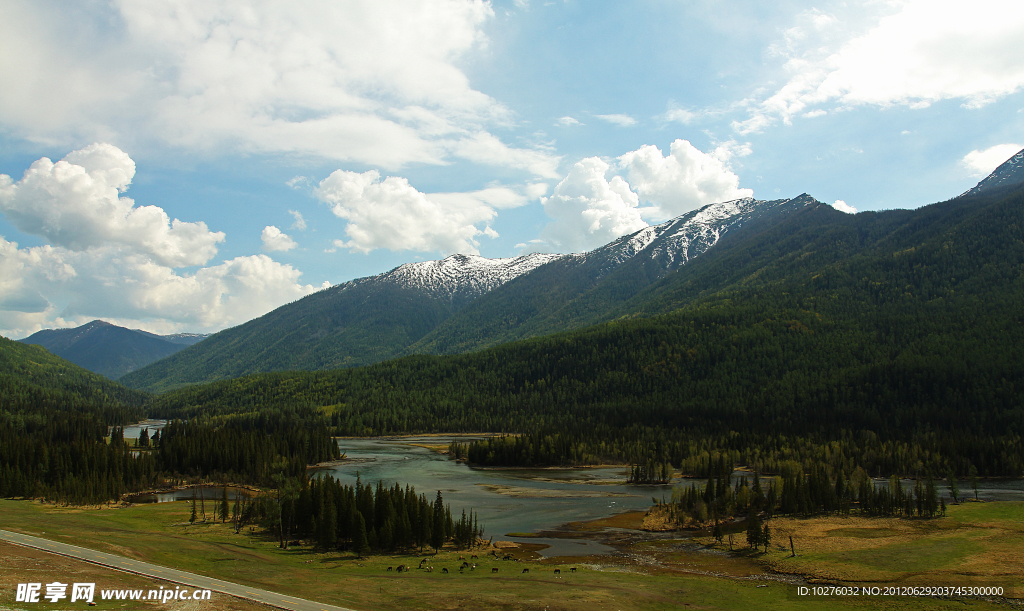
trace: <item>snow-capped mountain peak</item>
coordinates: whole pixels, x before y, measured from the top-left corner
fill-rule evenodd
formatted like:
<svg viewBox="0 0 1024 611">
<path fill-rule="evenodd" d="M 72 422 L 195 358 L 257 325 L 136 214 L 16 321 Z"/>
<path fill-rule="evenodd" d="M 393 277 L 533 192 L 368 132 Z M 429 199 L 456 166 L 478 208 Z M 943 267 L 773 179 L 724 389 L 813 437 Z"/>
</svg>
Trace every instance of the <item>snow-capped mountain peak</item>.
<svg viewBox="0 0 1024 611">
<path fill-rule="evenodd" d="M 561 258 L 566 255 L 534 253 L 517 257 L 489 259 L 478 255 L 455 254 L 439 260 L 407 263 L 381 275 L 352 281 L 349 286 L 371 282 L 418 289 L 435 296 L 444 297 L 453 301 L 466 301 L 474 299 L 542 265 Z"/>
<path fill-rule="evenodd" d="M 745 198 L 710 204 L 699 209 L 657 225 L 645 228 L 635 233 L 621 238 L 584 256 L 604 255 L 610 266 L 614 267 L 642 253 L 655 260 L 659 260 L 667 269 L 677 267 L 702 254 L 717 243 L 732 228 L 742 226 L 747 220 L 770 212 L 785 203 L 797 207 L 818 203 L 813 198 L 805 194 L 796 198 L 765 201 Z"/>
</svg>

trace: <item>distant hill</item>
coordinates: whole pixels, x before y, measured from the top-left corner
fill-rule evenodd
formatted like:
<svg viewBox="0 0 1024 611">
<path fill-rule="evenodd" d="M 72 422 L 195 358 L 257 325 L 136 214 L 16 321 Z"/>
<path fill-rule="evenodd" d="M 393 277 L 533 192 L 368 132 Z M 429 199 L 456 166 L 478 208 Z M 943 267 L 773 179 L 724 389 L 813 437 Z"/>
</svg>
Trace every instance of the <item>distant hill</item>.
<svg viewBox="0 0 1024 611">
<path fill-rule="evenodd" d="M 193 334 L 179 334 L 162 336 L 139 330 L 126 329 L 100 320 L 96 320 L 76 328 L 43 330 L 19 341 L 44 347 L 52 353 L 89 370 L 115 380 L 125 374 L 177 352 L 204 339 L 207 335 Z"/>
<path fill-rule="evenodd" d="M 73 411 L 98 413 L 109 423 L 136 421 L 143 416 L 142 406 L 148 401 L 148 395 L 127 388 L 98 374 L 89 371 L 51 353 L 42 347 L 14 341 L 0 337 L 0 415 Z"/>
</svg>

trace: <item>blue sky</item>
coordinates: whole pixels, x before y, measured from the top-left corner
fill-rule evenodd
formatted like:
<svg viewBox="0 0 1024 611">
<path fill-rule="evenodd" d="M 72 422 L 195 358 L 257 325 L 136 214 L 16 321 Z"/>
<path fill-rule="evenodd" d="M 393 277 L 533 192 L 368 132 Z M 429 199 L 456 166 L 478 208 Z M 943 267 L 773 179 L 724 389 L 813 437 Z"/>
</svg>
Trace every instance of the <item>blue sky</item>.
<svg viewBox="0 0 1024 611">
<path fill-rule="evenodd" d="M 298 5 L 277 0 L 119 0 L 76 3 L 9 0 L 0 5 L 0 71 L 5 81 L 0 116 L 0 334 L 18 339 L 42 328 L 75 326 L 96 318 L 157 332 L 210 332 L 241 323 L 328 285 L 460 251 L 502 258 L 533 251 L 577 252 L 715 201 L 747 196 L 770 200 L 807 193 L 847 211 L 915 207 L 959 195 L 1024 145 L 1024 9 L 1019 2 L 921 0 L 844 2 L 420 0 L 312 0 Z"/>
</svg>

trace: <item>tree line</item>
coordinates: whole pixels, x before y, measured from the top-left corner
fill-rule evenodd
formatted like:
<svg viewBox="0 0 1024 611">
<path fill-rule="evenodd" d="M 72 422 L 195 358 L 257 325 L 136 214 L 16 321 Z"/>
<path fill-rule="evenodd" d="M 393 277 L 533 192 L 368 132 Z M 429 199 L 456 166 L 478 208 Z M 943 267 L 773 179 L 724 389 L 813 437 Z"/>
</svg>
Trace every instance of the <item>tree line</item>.
<svg viewBox="0 0 1024 611">
<path fill-rule="evenodd" d="M 449 543 L 462 550 L 475 545 L 484 532 L 474 512 L 463 509 L 460 517 L 453 518 L 451 507 L 445 503 L 440 490 L 432 501 L 423 494 L 417 494 L 413 486 L 396 484 L 389 488 L 379 480 L 376 485 L 364 484 L 358 476 L 355 485 L 344 485 L 330 475 L 319 477 L 280 477 L 273 492 L 263 494 L 253 499 L 237 498 L 229 514 L 226 490 L 217 513 L 222 522 L 231 520 L 237 533 L 245 525 L 256 524 L 279 537 L 281 548 L 287 548 L 294 539 L 304 539 L 313 546 L 326 551 L 351 550 L 362 556 L 374 552 L 392 552 L 430 547 L 436 551 Z M 194 501 L 192 521 L 196 519 Z"/>
</svg>

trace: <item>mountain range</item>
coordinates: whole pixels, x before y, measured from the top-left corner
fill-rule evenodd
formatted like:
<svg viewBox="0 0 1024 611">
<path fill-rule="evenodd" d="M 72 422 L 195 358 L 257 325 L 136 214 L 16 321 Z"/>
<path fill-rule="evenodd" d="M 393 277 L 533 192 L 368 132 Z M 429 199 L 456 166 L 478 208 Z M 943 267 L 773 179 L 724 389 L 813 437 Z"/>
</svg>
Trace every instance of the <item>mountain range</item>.
<svg viewBox="0 0 1024 611">
<path fill-rule="evenodd" d="M 472 255 L 452 255 L 442 260 L 405 264 L 381 275 L 354 280 L 313 294 L 245 324 L 219 332 L 199 344 L 123 377 L 122 382 L 131 387 L 158 392 L 187 385 L 269 371 L 314 370 L 361 366 L 412 353 L 459 353 L 518 339 L 587 326 L 615 316 L 637 292 L 703 254 L 727 236 L 773 222 L 808 206 L 823 206 L 808 195 L 791 199 L 760 201 L 751 198 L 712 204 L 657 226 L 648 227 L 590 252 L 570 255 L 531 254 L 509 259 L 488 259 Z"/>
<path fill-rule="evenodd" d="M 522 433 L 477 455 L 476 462 L 507 465 L 598 464 L 601 456 L 629 462 L 668 461 L 699 472 L 715 452 L 727 450 L 732 461 L 778 472 L 823 460 L 833 470 L 863 469 L 872 474 L 958 473 L 1024 475 L 1024 287 L 1024 184 L 1000 186 L 916 209 L 846 214 L 809 199 L 785 210 L 732 226 L 712 247 L 652 282 L 629 283 L 638 270 L 599 290 L 599 300 L 573 282 L 548 283 L 566 297 L 551 305 L 527 290 L 515 291 L 523 303 L 542 303 L 546 317 L 526 316 L 524 321 L 572 319 L 555 306 L 578 300 L 571 312 L 602 313 L 605 322 L 451 355 L 416 354 L 364 367 L 264 373 L 188 386 L 158 395 L 148 407 L 152 416 L 172 418 L 263 418 L 270 414 L 315 414 L 326 419 L 334 435 L 493 431 Z M 567 261 L 562 257 L 505 284 L 464 307 L 456 317 Z M 493 328 L 480 327 L 479 337 L 494 337 Z M 633 255 L 628 262 L 656 259 Z M 499 312 L 504 299 L 488 305 Z"/>
<path fill-rule="evenodd" d="M 171 355 L 208 337 L 208 335 L 185 333 L 166 335 L 159 335 L 140 330 L 127 329 L 101 320 L 95 320 L 79 327 L 62 329 L 41 330 L 19 341 L 44 347 L 53 354 L 91 371 L 115 379 L 148 364 Z"/>
<path fill-rule="evenodd" d="M 604 321 L 664 313 L 742 280 L 744 273 L 783 273 L 786 261 L 779 244 L 816 243 L 821 237 L 804 231 L 809 218 L 826 219 L 833 227 L 852 223 L 860 228 L 857 244 L 838 243 L 802 256 L 825 257 L 832 261 L 856 255 L 879 241 L 891 240 L 901 221 L 914 225 L 935 212 L 933 208 L 862 213 L 849 218 L 805 194 L 795 198 L 767 201 L 745 199 L 712 204 L 659 225 L 648 227 L 590 252 L 565 255 L 533 254 L 507 259 L 487 259 L 473 255 L 452 255 L 442 260 L 405 264 L 378 276 L 358 279 L 318 292 L 237 327 L 221 331 L 199 343 L 124 375 L 120 380 L 129 387 L 159 392 L 187 385 L 269 371 L 319 370 L 366 365 L 409 354 L 458 354 L 525 338 L 587 327 Z M 963 196 L 981 196 L 1010 189 L 1024 181 L 1024 150 L 1008 160 Z"/>
</svg>

